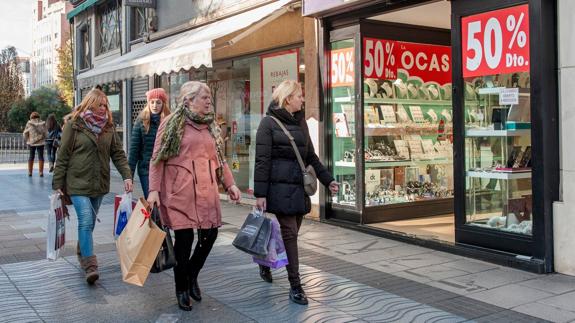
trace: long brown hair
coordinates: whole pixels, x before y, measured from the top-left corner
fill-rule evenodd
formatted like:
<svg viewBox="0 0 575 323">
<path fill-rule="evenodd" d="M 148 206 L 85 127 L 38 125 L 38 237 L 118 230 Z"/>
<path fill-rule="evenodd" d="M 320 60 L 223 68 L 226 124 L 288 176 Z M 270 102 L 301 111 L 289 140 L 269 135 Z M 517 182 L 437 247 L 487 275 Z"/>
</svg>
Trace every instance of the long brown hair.
<svg viewBox="0 0 575 323">
<path fill-rule="evenodd" d="M 150 104 L 148 100 L 143 110 L 139 113 L 139 117 L 142 121 L 142 123 L 144 127 L 145 133 L 149 133 L 151 111 L 149 106 Z M 171 113 L 171 111 L 168 105 L 167 101 L 162 99 L 162 110 L 160 114 L 160 121 L 161 121 L 167 116 Z"/>
<path fill-rule="evenodd" d="M 106 125 L 113 125 L 113 120 L 112 115 L 109 104 L 109 100 L 104 92 L 96 88 L 94 88 L 88 92 L 79 105 L 75 107 L 74 111 L 72 113 L 72 120 L 76 120 L 81 113 L 87 110 L 93 111 L 98 108 L 103 98 L 105 100 L 107 108 L 107 114 L 108 120 Z"/>
</svg>

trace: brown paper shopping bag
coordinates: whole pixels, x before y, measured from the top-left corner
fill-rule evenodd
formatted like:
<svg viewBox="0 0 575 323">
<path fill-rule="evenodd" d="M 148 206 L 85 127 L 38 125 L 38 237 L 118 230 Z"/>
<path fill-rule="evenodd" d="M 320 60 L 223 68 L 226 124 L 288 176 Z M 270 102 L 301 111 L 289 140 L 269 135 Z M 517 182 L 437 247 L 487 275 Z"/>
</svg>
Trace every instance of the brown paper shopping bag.
<svg viewBox="0 0 575 323">
<path fill-rule="evenodd" d="M 120 260 L 123 281 L 132 284 L 139 286 L 143 286 L 165 238 L 166 233 L 162 230 L 151 220 L 150 215 L 151 210 L 146 200 L 140 197 L 124 229 L 116 242 L 117 249 Z"/>
</svg>

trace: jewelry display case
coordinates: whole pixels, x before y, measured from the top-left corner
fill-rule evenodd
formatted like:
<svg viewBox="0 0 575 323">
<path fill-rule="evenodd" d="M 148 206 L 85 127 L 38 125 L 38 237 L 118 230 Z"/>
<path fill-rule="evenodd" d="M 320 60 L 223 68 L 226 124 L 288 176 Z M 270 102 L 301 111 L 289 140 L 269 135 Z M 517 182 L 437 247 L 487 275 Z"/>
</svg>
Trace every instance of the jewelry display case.
<svg viewBox="0 0 575 323">
<path fill-rule="evenodd" d="M 336 180 L 341 184 L 339 193 L 331 198 L 331 212 L 338 218 L 359 220 L 365 224 L 453 213 L 453 121 L 451 73 L 448 62 L 450 52 L 448 31 L 428 30 L 420 27 L 374 22 L 363 22 L 345 39 L 331 42 L 330 102 L 331 106 L 329 120 L 332 130 L 330 139 L 332 171 Z M 391 43 L 400 56 L 402 52 L 424 53 L 447 61 L 442 71 L 417 71 L 415 64 L 405 68 L 398 62 L 395 75 L 388 76 L 370 77 L 366 75 L 366 40 Z M 423 36 L 386 40 L 386 32 L 397 32 Z M 342 82 L 351 62 L 361 66 L 353 71 L 353 80 Z M 434 64 L 430 58 L 428 65 Z M 352 50 L 346 53 L 345 48 Z"/>
<path fill-rule="evenodd" d="M 465 104 L 465 115 L 466 223 L 468 225 L 526 235 L 532 235 L 532 184 L 530 94 L 530 80 L 528 71 L 519 73 L 501 74 L 465 79 L 465 102 L 477 101 L 477 104 Z"/>
</svg>

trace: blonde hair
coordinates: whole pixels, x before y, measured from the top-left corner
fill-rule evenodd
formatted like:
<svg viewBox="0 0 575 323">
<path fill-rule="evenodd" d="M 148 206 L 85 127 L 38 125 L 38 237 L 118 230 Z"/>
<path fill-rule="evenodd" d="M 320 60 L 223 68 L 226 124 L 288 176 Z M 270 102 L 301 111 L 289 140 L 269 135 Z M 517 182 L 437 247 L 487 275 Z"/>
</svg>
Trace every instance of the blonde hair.
<svg viewBox="0 0 575 323">
<path fill-rule="evenodd" d="M 107 125 L 113 125 L 112 114 L 109 105 L 109 100 L 104 92 L 96 88 L 90 90 L 82 100 L 80 104 L 76 107 L 72 113 L 72 120 L 76 120 L 81 113 L 87 110 L 93 111 L 98 108 L 103 98 L 105 100 L 107 108 L 107 116 L 108 118 Z"/>
<path fill-rule="evenodd" d="M 184 98 L 188 97 L 193 100 L 201 91 L 201 90 L 205 90 L 209 93 L 211 93 L 208 85 L 202 82 L 196 81 L 188 81 L 181 86 L 179 95 L 177 101 L 178 105 L 183 105 L 184 99 Z"/>
<path fill-rule="evenodd" d="M 144 127 L 145 133 L 149 133 L 151 111 L 149 106 L 150 104 L 148 100 L 143 110 L 139 113 L 139 117 L 141 120 Z M 162 110 L 160 114 L 160 121 L 161 121 L 167 116 L 172 113 L 171 112 L 171 111 L 166 100 L 162 100 L 163 105 L 162 106 Z"/>
<path fill-rule="evenodd" d="M 303 91 L 300 83 L 294 80 L 284 80 L 276 87 L 272 94 L 272 100 L 278 103 L 279 107 L 285 107 L 287 99 L 299 90 L 299 91 Z"/>
</svg>

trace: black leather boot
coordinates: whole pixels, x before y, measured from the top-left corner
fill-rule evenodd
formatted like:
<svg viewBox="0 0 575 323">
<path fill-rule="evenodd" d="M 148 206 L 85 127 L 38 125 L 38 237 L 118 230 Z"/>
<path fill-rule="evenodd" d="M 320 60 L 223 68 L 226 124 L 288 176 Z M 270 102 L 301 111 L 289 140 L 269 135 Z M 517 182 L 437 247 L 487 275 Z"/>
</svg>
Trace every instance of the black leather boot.
<svg viewBox="0 0 575 323">
<path fill-rule="evenodd" d="M 176 291 L 176 295 L 179 308 L 184 311 L 190 311 L 192 310 L 192 306 L 190 302 L 189 297 L 188 291 L 180 292 Z"/>
<path fill-rule="evenodd" d="M 190 280 L 189 293 L 190 297 L 196 301 L 198 301 L 198 302 L 202 300 L 201 291 L 197 282 L 197 277 L 196 279 L 192 279 Z"/>
<path fill-rule="evenodd" d="M 273 281 L 273 280 L 270 268 L 266 266 L 260 265 L 259 264 L 260 276 L 265 282 L 272 283 Z"/>
<path fill-rule="evenodd" d="M 290 288 L 289 297 L 293 302 L 302 305 L 307 305 L 308 303 L 307 297 L 301 285 L 297 285 L 299 286 L 292 287 Z"/>
</svg>

